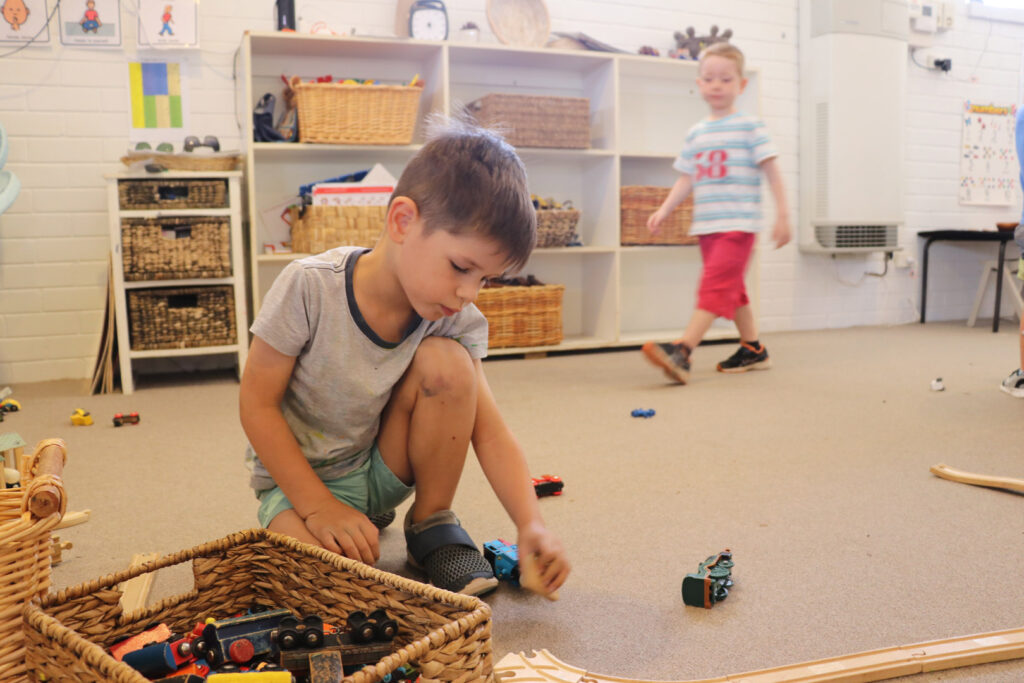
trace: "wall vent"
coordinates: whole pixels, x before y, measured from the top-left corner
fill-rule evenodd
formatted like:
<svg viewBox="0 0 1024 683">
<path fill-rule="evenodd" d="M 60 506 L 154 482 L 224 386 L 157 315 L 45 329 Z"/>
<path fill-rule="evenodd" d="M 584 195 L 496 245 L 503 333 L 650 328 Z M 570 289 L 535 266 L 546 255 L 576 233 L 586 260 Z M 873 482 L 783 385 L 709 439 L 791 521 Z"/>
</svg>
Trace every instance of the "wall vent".
<svg viewBox="0 0 1024 683">
<path fill-rule="evenodd" d="M 896 225 L 815 225 L 815 237 L 819 246 L 826 249 L 862 249 L 895 250 L 898 245 L 898 231 Z"/>
</svg>

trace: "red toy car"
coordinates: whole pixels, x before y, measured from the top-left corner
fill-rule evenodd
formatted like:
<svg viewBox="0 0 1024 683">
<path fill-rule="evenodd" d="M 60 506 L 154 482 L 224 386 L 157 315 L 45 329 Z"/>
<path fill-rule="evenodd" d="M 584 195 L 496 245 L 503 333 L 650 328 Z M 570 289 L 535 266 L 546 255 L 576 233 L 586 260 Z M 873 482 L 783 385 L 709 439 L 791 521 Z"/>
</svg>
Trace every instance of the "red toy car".
<svg viewBox="0 0 1024 683">
<path fill-rule="evenodd" d="M 132 412 L 126 415 L 120 413 L 116 413 L 113 418 L 113 424 L 115 427 L 119 427 L 125 424 L 138 424 L 140 420 L 138 412 Z"/>
<path fill-rule="evenodd" d="M 537 497 L 552 496 L 561 495 L 564 484 L 560 477 L 546 474 L 538 478 L 531 478 Z"/>
</svg>

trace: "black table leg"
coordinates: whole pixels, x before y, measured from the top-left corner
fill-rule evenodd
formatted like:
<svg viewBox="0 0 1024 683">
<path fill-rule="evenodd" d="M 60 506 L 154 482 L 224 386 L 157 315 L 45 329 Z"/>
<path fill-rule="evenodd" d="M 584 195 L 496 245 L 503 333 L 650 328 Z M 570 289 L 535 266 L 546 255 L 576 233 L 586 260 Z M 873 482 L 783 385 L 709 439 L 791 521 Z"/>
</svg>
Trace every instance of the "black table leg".
<svg viewBox="0 0 1024 683">
<path fill-rule="evenodd" d="M 999 253 L 997 265 L 997 279 L 995 291 L 995 306 L 993 324 L 993 333 L 998 332 L 999 324 L 1001 301 L 1001 292 L 1003 284 L 1004 268 L 1004 262 L 1006 246 L 1006 240 L 1000 240 Z"/>
<path fill-rule="evenodd" d="M 926 302 L 927 290 L 928 268 L 928 260 L 929 250 L 934 238 L 928 237 L 925 242 L 923 251 L 922 266 L 921 302 L 920 323 L 924 325 L 926 317 Z"/>
</svg>

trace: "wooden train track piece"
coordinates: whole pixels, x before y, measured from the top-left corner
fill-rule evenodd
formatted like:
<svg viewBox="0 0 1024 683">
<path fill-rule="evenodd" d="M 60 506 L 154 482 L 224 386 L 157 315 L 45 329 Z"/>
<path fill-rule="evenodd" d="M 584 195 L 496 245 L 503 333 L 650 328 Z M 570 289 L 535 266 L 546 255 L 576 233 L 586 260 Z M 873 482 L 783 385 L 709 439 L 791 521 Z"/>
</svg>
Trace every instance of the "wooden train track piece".
<svg viewBox="0 0 1024 683">
<path fill-rule="evenodd" d="M 953 481 L 979 486 L 1003 489 L 1024 493 L 1024 479 L 977 474 L 952 468 L 944 464 L 938 464 L 931 467 L 930 471 L 937 476 Z"/>
<path fill-rule="evenodd" d="M 1019 628 L 869 651 L 843 656 L 715 678 L 686 681 L 676 683 L 823 683 L 827 682 L 866 683 L 922 673 L 1015 659 L 1024 658 L 1024 628 Z M 531 655 L 508 653 L 495 667 L 495 678 L 500 683 L 654 683 L 658 682 L 599 675 L 562 662 L 545 649 Z"/>
</svg>

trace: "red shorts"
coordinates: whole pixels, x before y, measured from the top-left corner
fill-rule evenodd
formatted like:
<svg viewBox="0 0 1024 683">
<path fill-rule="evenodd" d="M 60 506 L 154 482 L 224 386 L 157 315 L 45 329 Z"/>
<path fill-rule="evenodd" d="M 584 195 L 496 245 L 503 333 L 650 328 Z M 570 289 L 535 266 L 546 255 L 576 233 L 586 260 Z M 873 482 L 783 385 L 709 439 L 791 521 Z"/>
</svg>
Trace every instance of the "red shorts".
<svg viewBox="0 0 1024 683">
<path fill-rule="evenodd" d="M 703 262 L 703 270 L 697 296 L 697 307 L 721 317 L 733 320 L 736 309 L 750 303 L 745 288 L 744 276 L 756 238 L 756 233 L 733 231 L 698 236 Z"/>
</svg>

